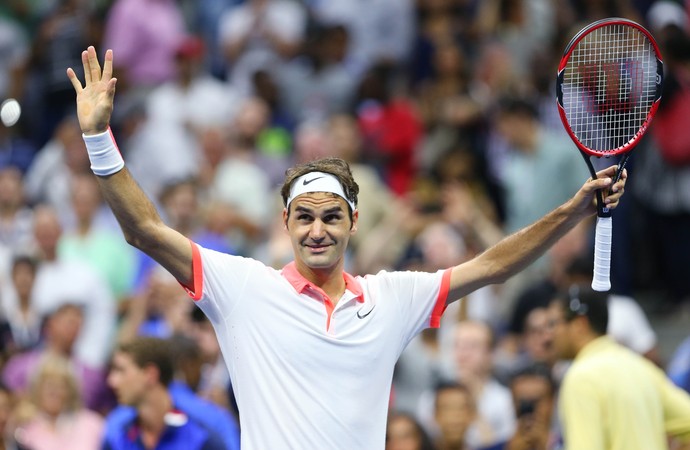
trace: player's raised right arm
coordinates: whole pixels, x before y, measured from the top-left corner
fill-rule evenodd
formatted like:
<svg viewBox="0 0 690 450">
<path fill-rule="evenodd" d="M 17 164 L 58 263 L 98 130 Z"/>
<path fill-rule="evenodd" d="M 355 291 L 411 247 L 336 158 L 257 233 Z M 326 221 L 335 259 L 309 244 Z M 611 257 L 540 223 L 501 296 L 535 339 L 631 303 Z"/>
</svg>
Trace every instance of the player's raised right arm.
<svg viewBox="0 0 690 450">
<path fill-rule="evenodd" d="M 113 54 L 110 49 L 106 53 L 102 70 L 99 64 L 95 48 L 91 46 L 82 53 L 85 81 L 83 86 L 72 68 L 67 69 L 67 74 L 76 92 L 78 118 L 88 149 L 92 169 L 96 175 L 103 195 L 116 217 L 128 243 L 142 250 L 158 262 L 182 283 L 187 286 L 192 286 L 192 251 L 190 241 L 175 230 L 164 224 L 154 206 L 138 185 L 126 168 L 110 132 L 109 126 L 117 80 L 112 77 L 113 65 Z"/>
</svg>

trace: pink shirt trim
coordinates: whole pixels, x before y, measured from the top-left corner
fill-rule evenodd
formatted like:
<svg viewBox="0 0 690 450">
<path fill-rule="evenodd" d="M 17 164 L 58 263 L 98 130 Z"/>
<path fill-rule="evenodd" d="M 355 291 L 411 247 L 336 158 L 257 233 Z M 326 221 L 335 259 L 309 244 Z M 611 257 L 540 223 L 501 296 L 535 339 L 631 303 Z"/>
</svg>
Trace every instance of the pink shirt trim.
<svg viewBox="0 0 690 450">
<path fill-rule="evenodd" d="M 201 255 L 198 247 L 194 242 L 190 240 L 190 244 L 192 248 L 192 278 L 193 286 L 186 286 L 180 282 L 180 284 L 194 301 L 197 301 L 201 299 L 203 292 L 203 271 Z"/>
<path fill-rule="evenodd" d="M 443 272 L 441 287 L 431 316 L 430 323 L 430 328 L 439 328 L 440 326 L 441 317 L 447 306 L 447 299 L 450 288 L 450 281 L 452 269 L 448 269 Z"/>
</svg>

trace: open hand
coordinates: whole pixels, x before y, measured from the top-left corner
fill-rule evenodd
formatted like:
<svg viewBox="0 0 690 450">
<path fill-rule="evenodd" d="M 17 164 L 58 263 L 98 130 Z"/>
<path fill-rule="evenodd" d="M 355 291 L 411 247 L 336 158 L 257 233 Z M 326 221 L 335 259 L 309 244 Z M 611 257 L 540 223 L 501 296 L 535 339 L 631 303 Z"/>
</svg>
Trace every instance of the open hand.
<svg viewBox="0 0 690 450">
<path fill-rule="evenodd" d="M 113 54 L 111 49 L 106 51 L 104 64 L 102 72 L 94 46 L 89 46 L 87 50 L 83 51 L 81 56 L 85 75 L 85 86 L 83 86 L 72 68 L 67 68 L 67 74 L 77 94 L 77 113 L 82 132 L 87 135 L 97 134 L 106 131 L 108 127 L 113 108 L 113 101 L 117 79 L 112 77 L 113 67 Z"/>
</svg>

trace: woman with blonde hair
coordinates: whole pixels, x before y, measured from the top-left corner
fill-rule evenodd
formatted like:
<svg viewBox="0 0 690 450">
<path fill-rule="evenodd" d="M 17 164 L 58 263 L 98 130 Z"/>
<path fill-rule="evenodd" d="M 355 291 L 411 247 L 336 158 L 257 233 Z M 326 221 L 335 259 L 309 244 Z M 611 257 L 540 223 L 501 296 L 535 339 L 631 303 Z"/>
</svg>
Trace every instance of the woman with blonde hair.
<svg viewBox="0 0 690 450">
<path fill-rule="evenodd" d="M 103 418 L 98 414 L 82 406 L 79 386 L 69 360 L 56 355 L 46 355 L 32 378 L 27 398 L 23 399 L 17 407 L 14 416 L 15 429 L 14 437 L 20 447 L 35 450 L 92 450 L 100 447 L 104 423 Z"/>
</svg>

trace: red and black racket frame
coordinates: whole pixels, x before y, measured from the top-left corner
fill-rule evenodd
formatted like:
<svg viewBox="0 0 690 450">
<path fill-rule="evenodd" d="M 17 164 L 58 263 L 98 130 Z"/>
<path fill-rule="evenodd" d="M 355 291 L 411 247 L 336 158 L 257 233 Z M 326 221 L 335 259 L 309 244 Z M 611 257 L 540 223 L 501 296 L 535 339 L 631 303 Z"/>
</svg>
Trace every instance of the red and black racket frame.
<svg viewBox="0 0 690 450">
<path fill-rule="evenodd" d="M 596 179 L 596 172 L 591 161 L 590 156 L 596 157 L 621 155 L 612 185 L 618 181 L 627 162 L 631 151 L 639 142 L 641 137 L 645 134 L 660 103 L 663 83 L 663 63 L 660 50 L 653 36 L 647 29 L 635 22 L 624 18 L 608 18 L 594 22 L 581 30 L 572 38 L 564 51 L 558 70 L 556 87 L 558 110 L 565 129 L 578 148 L 586 163 L 591 175 L 592 179 Z M 656 88 L 655 98 L 646 118 L 633 138 L 620 147 L 603 152 L 591 149 L 582 143 L 572 130 L 563 105 L 563 84 L 565 69 L 571 54 L 579 42 L 590 33 L 597 29 L 611 25 L 622 25 L 634 27 L 647 37 L 655 50 L 657 63 Z M 598 217 L 610 217 L 611 211 L 604 205 L 601 190 L 596 190 Z"/>
</svg>

